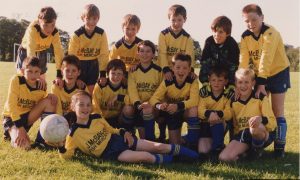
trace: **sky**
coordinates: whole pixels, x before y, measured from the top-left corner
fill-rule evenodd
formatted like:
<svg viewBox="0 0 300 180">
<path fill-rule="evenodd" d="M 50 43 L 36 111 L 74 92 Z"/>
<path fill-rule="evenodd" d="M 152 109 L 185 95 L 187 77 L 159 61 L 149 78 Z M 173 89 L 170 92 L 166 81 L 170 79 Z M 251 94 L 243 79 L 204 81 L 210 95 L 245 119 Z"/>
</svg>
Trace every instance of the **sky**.
<svg viewBox="0 0 300 180">
<path fill-rule="evenodd" d="M 183 28 L 196 40 L 200 42 L 202 48 L 206 38 L 212 34 L 210 26 L 214 18 L 221 15 L 224 15 L 231 19 L 233 25 L 232 32 L 232 36 L 239 42 L 242 33 L 246 30 L 246 26 L 243 21 L 241 11 L 244 6 L 250 3 L 256 3 L 261 7 L 264 14 L 265 23 L 273 26 L 281 33 L 284 43 L 298 47 L 300 46 L 300 29 L 299 25 L 300 21 L 299 0 L 207 0 L 93 0 L 4 0 L 0 0 L 1 4 L 0 11 L 0 16 L 17 19 L 25 19 L 31 21 L 37 18 L 40 9 L 45 6 L 52 6 L 56 11 L 58 15 L 57 23 L 57 27 L 70 33 L 70 35 L 84 23 L 80 18 L 84 5 L 91 3 L 95 4 L 100 10 L 100 19 L 98 26 L 104 29 L 107 34 L 109 43 L 119 40 L 123 35 L 121 27 L 122 19 L 126 14 L 136 14 L 141 20 L 141 28 L 137 36 L 143 39 L 147 39 L 157 43 L 159 32 L 170 25 L 167 15 L 169 7 L 174 4 L 181 4 L 187 9 L 187 20 Z"/>
</svg>

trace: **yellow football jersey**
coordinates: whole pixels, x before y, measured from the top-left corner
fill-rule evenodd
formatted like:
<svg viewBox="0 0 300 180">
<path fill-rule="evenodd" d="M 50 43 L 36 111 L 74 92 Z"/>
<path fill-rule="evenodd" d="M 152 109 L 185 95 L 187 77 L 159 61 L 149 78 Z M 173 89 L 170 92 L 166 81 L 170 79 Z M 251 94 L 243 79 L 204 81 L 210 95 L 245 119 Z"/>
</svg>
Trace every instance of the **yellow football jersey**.
<svg viewBox="0 0 300 180">
<path fill-rule="evenodd" d="M 210 92 L 208 96 L 204 97 L 200 96 L 199 100 L 198 111 L 198 117 L 199 117 L 201 121 L 207 121 L 211 112 L 217 112 L 218 116 L 223 119 L 221 120 L 227 121 L 231 120 L 232 116 L 230 108 L 230 100 L 226 97 L 224 93 L 221 94 L 217 97 L 214 96 L 212 92 Z"/>
<path fill-rule="evenodd" d="M 247 30 L 243 33 L 241 41 L 240 56 L 240 60 L 239 58 L 240 63 L 239 67 L 242 68 L 252 67 L 255 71 L 258 78 L 257 84 L 265 84 L 266 79 L 271 76 L 275 75 L 285 69 L 289 66 L 289 61 L 286 55 L 283 42 L 280 33 L 271 26 L 263 24 L 261 32 L 257 38 L 251 31 Z"/>
<path fill-rule="evenodd" d="M 172 67 L 172 58 L 175 54 L 179 52 L 183 52 L 190 55 L 192 59 L 192 66 L 190 67 L 194 67 L 195 61 L 194 49 L 193 40 L 191 37 L 184 29 L 176 35 L 171 29 L 170 27 L 162 31 L 159 36 L 158 49 L 158 63 L 161 68 L 163 68 L 164 72 L 165 72 L 166 67 Z"/>
<path fill-rule="evenodd" d="M 138 49 L 138 43 L 142 41 L 143 40 L 137 37 L 136 37 L 133 43 L 129 45 L 125 42 L 124 37 L 123 38 L 116 42 L 113 46 L 111 51 L 110 52 L 109 56 L 109 60 L 116 59 L 120 59 L 124 62 L 126 66 L 126 70 L 128 71 L 131 66 L 136 65 L 139 63 L 139 59 L 137 55 Z"/>
<path fill-rule="evenodd" d="M 263 95 L 259 98 L 255 98 L 255 93 L 253 92 L 251 96 L 245 101 L 239 100 L 231 100 L 231 109 L 233 118 L 234 132 L 236 134 L 240 131 L 246 128 L 249 128 L 248 121 L 251 117 L 258 116 L 260 116 L 267 119 L 269 121 L 268 122 L 265 126 L 268 131 L 273 131 L 276 127 L 276 120 L 271 107 L 268 97 Z"/>
<path fill-rule="evenodd" d="M 157 65 L 153 63 L 146 69 L 144 69 L 141 64 L 138 65 L 136 70 L 134 72 L 130 73 L 129 72 L 128 85 L 128 92 L 130 99 L 131 103 L 134 104 L 137 102 L 142 103 L 148 101 L 154 93 L 155 91 L 159 86 L 162 80 L 162 72 L 161 68 Z"/>
<path fill-rule="evenodd" d="M 48 36 L 42 33 L 40 25 L 39 25 L 37 20 L 31 23 L 28 27 L 25 32 L 25 34 L 22 40 L 21 46 L 27 50 L 27 56 L 35 57 L 37 52 L 43 51 L 50 48 L 51 45 L 53 45 L 54 55 L 55 57 L 56 69 L 60 69 L 63 56 L 63 48 L 62 48 L 59 34 L 58 29 L 55 28 L 52 34 Z"/>
<path fill-rule="evenodd" d="M 88 121 L 85 125 L 74 123 L 71 127 L 70 133 L 67 136 L 65 144 L 65 152 L 60 152 L 60 156 L 66 159 L 71 158 L 74 154 L 76 148 L 89 155 L 100 157 L 105 149 L 110 139 L 112 134 L 120 134 L 120 129 L 115 129 L 108 124 L 105 119 L 98 114 L 91 114 Z"/>
<path fill-rule="evenodd" d="M 11 78 L 9 87 L 8 92 L 8 97 L 5 103 L 4 108 L 3 115 L 9 117 L 10 117 L 17 127 L 25 126 L 27 124 L 25 124 L 27 120 L 22 117 L 22 115 L 31 111 L 32 109 L 39 101 L 47 96 L 47 94 L 45 90 L 41 90 L 36 88 L 33 88 L 28 85 L 24 76 L 20 76 L 16 75 Z"/>
<path fill-rule="evenodd" d="M 62 115 L 64 115 L 70 111 L 70 107 L 71 99 L 72 95 L 76 94 L 80 89 L 76 84 L 73 88 L 69 89 L 68 90 L 64 82 L 64 86 L 65 87 L 61 88 L 54 84 L 52 86 L 51 93 L 55 94 L 57 96 L 58 100 L 57 106 L 56 109 L 56 113 Z M 87 92 L 89 92 L 86 86 L 82 89 L 85 90 Z"/>
<path fill-rule="evenodd" d="M 93 104 L 94 112 L 97 113 L 101 114 L 106 119 L 114 117 L 118 117 L 122 110 L 122 109 L 126 103 L 127 106 L 130 102 L 129 101 L 129 97 L 127 93 L 127 86 L 120 84 L 121 85 L 117 87 L 113 87 L 110 83 L 108 79 L 107 82 L 103 87 L 98 82 L 95 86 L 93 93 Z M 112 98 L 117 97 L 117 100 L 112 108 L 108 108 L 107 104 Z"/>
<path fill-rule="evenodd" d="M 199 83 L 197 79 L 192 79 L 188 76 L 185 81 L 181 86 L 178 85 L 174 76 L 172 81 L 164 80 L 160 85 L 153 95 L 150 100 L 150 105 L 154 106 L 159 103 L 167 102 L 168 104 L 173 103 L 178 105 L 178 110 L 184 110 L 198 105 L 199 95 L 198 96 L 199 87 Z"/>
<path fill-rule="evenodd" d="M 75 32 L 72 36 L 69 43 L 68 53 L 71 54 L 75 55 L 81 60 L 98 60 L 99 64 L 99 70 L 102 71 L 106 71 L 106 67 L 108 62 L 109 49 L 108 48 L 108 42 L 107 37 L 105 32 L 102 28 L 96 27 L 95 26 L 94 32 L 90 35 L 88 35 L 84 27 L 85 26 L 82 26 L 76 31 Z"/>
</svg>

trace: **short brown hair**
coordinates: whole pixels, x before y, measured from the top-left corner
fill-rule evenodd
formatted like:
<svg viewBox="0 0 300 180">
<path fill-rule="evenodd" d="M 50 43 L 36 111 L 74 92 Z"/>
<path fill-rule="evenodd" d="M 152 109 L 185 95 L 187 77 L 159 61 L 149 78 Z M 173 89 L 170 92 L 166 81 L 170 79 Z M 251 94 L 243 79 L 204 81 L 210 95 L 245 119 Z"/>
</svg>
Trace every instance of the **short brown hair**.
<svg viewBox="0 0 300 180">
<path fill-rule="evenodd" d="M 115 59 L 111 60 L 108 62 L 106 70 L 106 71 L 108 75 L 110 70 L 114 70 L 118 69 L 122 70 L 125 75 L 126 71 L 126 66 L 124 62 L 120 59 Z"/>
<path fill-rule="evenodd" d="M 22 63 L 22 69 L 25 69 L 29 67 L 27 66 L 38 67 L 41 69 L 40 64 L 40 60 L 36 57 L 26 57 Z"/>
<path fill-rule="evenodd" d="M 66 63 L 66 65 L 69 64 L 76 66 L 79 71 L 80 69 L 80 64 L 79 60 L 80 61 L 77 56 L 73 55 L 66 55 L 62 60 L 62 68 Z"/>
<path fill-rule="evenodd" d="M 82 21 L 86 16 L 88 18 L 96 16 L 95 17 L 101 18 L 100 17 L 100 11 L 96 5 L 92 4 L 87 4 L 86 6 L 85 4 L 84 11 L 82 13 L 81 17 Z"/>
<path fill-rule="evenodd" d="M 57 19 L 57 15 L 55 11 L 52 7 L 46 6 L 48 7 L 43 7 L 40 11 L 39 16 L 38 14 L 38 19 L 44 20 L 46 23 L 50 23 Z"/>
<path fill-rule="evenodd" d="M 216 18 L 215 18 L 212 23 L 211 25 L 211 29 L 214 31 L 217 31 L 218 28 L 223 28 L 223 29 L 227 34 L 231 34 L 232 25 L 231 21 L 228 17 L 224 16 L 220 16 Z"/>
<path fill-rule="evenodd" d="M 181 60 L 179 61 L 184 61 L 188 62 L 189 66 L 191 66 L 191 61 L 192 63 L 191 57 L 190 55 L 182 52 L 178 52 L 180 53 L 176 53 L 172 58 L 172 64 L 174 65 L 176 61 Z"/>
<path fill-rule="evenodd" d="M 181 5 L 175 4 L 176 5 L 172 5 L 169 9 L 168 13 L 168 17 L 170 20 L 171 15 L 175 16 L 182 15 L 184 18 L 185 20 L 187 17 L 187 13 L 185 8 Z"/>
<path fill-rule="evenodd" d="M 145 40 L 140 42 L 139 42 L 137 46 L 138 46 L 138 53 L 140 50 L 140 46 L 142 45 L 150 47 L 154 55 L 156 51 L 156 48 L 154 44 L 154 43 L 149 40 Z"/>
<path fill-rule="evenodd" d="M 123 19 L 122 28 L 126 27 L 124 26 L 133 25 L 138 27 L 138 29 L 139 29 L 141 25 L 141 22 L 139 18 L 137 18 L 139 17 L 133 14 L 128 14 L 124 16 Z"/>
<path fill-rule="evenodd" d="M 242 11 L 244 13 L 248 13 L 246 14 L 251 13 L 256 13 L 260 16 L 264 15 L 263 14 L 261 8 L 256 4 L 249 4 L 245 6 Z"/>
<path fill-rule="evenodd" d="M 214 74 L 215 75 L 218 77 L 224 77 L 224 79 L 228 79 L 228 70 L 223 67 L 224 66 L 219 65 L 217 66 L 215 66 L 209 71 L 208 76 L 210 76 Z"/>
</svg>

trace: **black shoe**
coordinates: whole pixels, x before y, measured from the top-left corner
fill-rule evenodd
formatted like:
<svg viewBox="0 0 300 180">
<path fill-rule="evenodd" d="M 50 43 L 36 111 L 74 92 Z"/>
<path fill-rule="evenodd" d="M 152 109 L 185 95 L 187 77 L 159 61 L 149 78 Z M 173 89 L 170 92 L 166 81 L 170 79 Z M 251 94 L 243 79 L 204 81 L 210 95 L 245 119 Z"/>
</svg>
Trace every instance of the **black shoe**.
<svg viewBox="0 0 300 180">
<path fill-rule="evenodd" d="M 4 137 L 3 136 L 4 141 L 9 141 L 7 142 L 11 141 L 11 138 L 8 131 L 4 131 L 4 135 L 3 133 Z"/>
<path fill-rule="evenodd" d="M 284 158 L 285 156 L 285 151 L 282 149 L 277 149 L 279 150 L 274 150 L 274 157 L 277 159 Z"/>
<path fill-rule="evenodd" d="M 39 142 L 33 142 L 35 143 L 31 144 L 31 148 L 34 149 L 36 148 L 42 150 L 46 151 L 51 150 L 57 149 L 56 148 L 45 143 Z"/>
<path fill-rule="evenodd" d="M 253 160 L 261 158 L 263 154 L 264 150 L 263 148 L 253 148 L 249 151 L 248 156 L 249 161 L 251 159 L 253 159 Z"/>
</svg>

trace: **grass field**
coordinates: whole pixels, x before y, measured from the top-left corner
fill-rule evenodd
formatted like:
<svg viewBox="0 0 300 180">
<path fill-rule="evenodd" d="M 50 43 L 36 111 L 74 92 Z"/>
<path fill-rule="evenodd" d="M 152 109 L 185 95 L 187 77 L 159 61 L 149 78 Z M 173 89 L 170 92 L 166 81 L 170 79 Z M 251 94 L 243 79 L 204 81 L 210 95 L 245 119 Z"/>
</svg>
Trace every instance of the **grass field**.
<svg viewBox="0 0 300 180">
<path fill-rule="evenodd" d="M 3 128 L 0 129 L 0 179 L 19 179 L 23 178 L 34 179 L 112 179 L 150 179 L 208 179 L 247 179 L 251 178 L 284 179 L 295 179 L 300 177 L 299 174 L 299 73 L 291 73 L 292 88 L 287 93 L 285 108 L 285 113 L 288 123 L 288 130 L 286 151 L 288 156 L 283 160 L 279 161 L 272 158 L 273 145 L 267 148 L 265 155 L 262 159 L 249 162 L 240 162 L 232 164 L 220 164 L 214 165 L 209 162 L 199 163 L 201 162 L 189 163 L 176 163 L 164 165 L 129 164 L 110 161 L 103 162 L 102 160 L 92 158 L 84 156 L 77 157 L 69 161 L 64 161 L 59 158 L 57 151 L 47 152 L 42 152 L 38 150 L 31 150 L 27 152 L 22 150 L 12 149 L 8 143 L 2 141 Z M 8 63 L 0 62 L 0 111 L 2 112 L 7 93 L 8 86 L 10 77 L 15 73 L 14 64 Z M 49 80 L 48 85 L 55 75 L 54 66 L 50 64 L 47 79 Z M 37 130 L 36 124 L 29 133 L 33 140 Z"/>
</svg>

